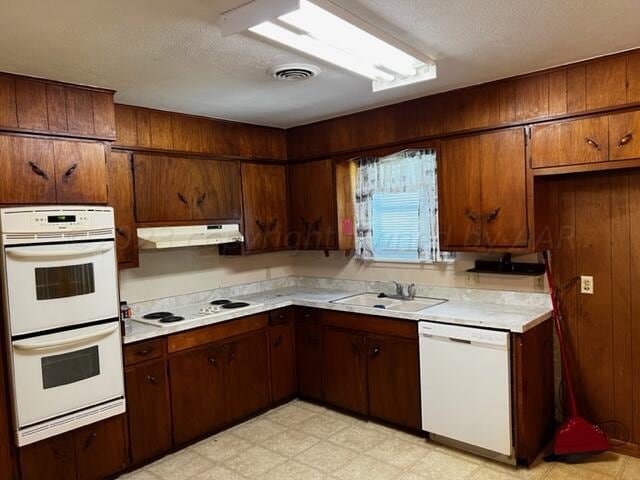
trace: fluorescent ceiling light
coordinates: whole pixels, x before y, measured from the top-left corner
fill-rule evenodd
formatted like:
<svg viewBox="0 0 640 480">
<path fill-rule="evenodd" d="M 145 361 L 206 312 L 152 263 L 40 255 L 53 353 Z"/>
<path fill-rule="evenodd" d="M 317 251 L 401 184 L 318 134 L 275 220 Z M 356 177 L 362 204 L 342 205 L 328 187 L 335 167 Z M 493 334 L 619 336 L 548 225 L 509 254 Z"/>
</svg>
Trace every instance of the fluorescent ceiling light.
<svg viewBox="0 0 640 480">
<path fill-rule="evenodd" d="M 242 31 L 241 27 L 258 20 L 256 25 L 248 27 L 249 31 L 271 40 L 333 64 L 367 78 L 373 81 L 373 92 L 424 81 L 436 78 L 436 66 L 433 60 L 406 47 L 381 32 L 374 31 L 373 27 L 324 0 L 315 0 L 328 8 L 323 8 L 307 0 L 296 0 L 297 8 L 288 0 L 273 10 L 273 17 L 264 21 L 269 16 L 263 0 L 256 0 L 226 14 L 220 18 L 224 33 L 234 33 Z M 236 31 L 230 31 L 229 25 L 237 26 Z"/>
</svg>

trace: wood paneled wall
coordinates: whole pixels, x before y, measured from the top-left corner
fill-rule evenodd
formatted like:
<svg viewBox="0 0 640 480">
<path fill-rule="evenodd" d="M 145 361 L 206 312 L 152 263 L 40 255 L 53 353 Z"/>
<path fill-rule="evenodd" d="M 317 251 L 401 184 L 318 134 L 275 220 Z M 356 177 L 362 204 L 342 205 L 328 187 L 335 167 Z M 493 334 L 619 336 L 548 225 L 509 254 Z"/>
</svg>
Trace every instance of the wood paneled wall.
<svg viewBox="0 0 640 480">
<path fill-rule="evenodd" d="M 597 422 L 618 421 L 621 425 L 605 424 L 607 432 L 622 440 L 630 431 L 630 442 L 640 446 L 640 169 L 625 172 L 605 173 L 548 179 L 549 208 L 553 211 L 552 228 L 554 232 L 553 263 L 557 285 L 563 286 L 562 307 L 579 399 L 579 405 L 590 419 Z M 579 275 L 594 275 L 594 293 L 590 295 L 580 293 Z"/>
</svg>

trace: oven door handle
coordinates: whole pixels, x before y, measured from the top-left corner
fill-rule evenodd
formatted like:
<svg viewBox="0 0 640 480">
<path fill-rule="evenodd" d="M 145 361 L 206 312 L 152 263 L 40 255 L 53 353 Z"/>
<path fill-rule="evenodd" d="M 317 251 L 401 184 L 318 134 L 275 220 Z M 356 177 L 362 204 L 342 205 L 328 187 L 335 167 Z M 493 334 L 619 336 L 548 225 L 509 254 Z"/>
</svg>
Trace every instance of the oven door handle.
<svg viewBox="0 0 640 480">
<path fill-rule="evenodd" d="M 67 339 L 44 342 L 39 342 L 31 340 L 20 340 L 12 342 L 13 348 L 26 351 L 56 349 L 60 347 L 68 346 L 86 342 L 88 340 L 92 340 L 106 336 L 114 332 L 119 328 L 119 324 L 115 322 L 115 324 L 104 329 L 94 332 L 76 336 Z"/>
<path fill-rule="evenodd" d="M 15 248 L 7 248 L 6 252 L 8 256 L 20 258 L 75 258 L 79 257 L 92 256 L 105 253 L 113 249 L 114 247 L 113 242 L 112 244 L 100 246 L 99 248 L 90 250 L 80 250 L 72 249 L 58 250 L 38 251 Z"/>
</svg>

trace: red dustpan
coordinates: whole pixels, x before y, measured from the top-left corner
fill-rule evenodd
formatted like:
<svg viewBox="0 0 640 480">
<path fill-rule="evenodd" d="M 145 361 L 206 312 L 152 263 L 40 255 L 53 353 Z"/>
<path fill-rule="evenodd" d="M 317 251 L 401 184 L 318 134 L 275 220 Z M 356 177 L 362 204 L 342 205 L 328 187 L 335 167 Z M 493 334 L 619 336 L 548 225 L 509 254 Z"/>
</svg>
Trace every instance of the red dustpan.
<svg viewBox="0 0 640 480">
<path fill-rule="evenodd" d="M 567 405 L 569 414 L 555 432 L 553 456 L 547 457 L 548 460 L 557 460 L 570 462 L 579 460 L 586 456 L 601 453 L 608 450 L 611 446 L 603 430 L 599 427 L 589 422 L 578 414 L 577 404 L 572 382 L 572 377 L 567 354 L 558 305 L 557 293 L 554 287 L 548 255 L 546 250 L 543 254 L 545 262 L 546 274 L 551 295 L 553 310 L 553 317 L 559 342 L 563 375 L 564 387 L 567 397 Z"/>
</svg>

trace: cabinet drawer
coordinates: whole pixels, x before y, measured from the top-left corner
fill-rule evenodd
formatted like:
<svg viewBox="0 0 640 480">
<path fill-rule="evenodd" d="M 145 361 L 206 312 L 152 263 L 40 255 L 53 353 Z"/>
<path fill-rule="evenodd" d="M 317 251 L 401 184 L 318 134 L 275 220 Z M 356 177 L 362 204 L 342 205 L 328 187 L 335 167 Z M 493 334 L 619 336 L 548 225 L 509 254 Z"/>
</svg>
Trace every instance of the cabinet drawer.
<svg viewBox="0 0 640 480">
<path fill-rule="evenodd" d="M 277 325 L 281 324 L 288 323 L 294 320 L 294 310 L 290 307 L 286 307 L 269 312 L 269 325 Z"/>
<path fill-rule="evenodd" d="M 168 352 L 173 353 L 214 342 L 235 336 L 262 329 L 268 327 L 268 315 L 264 313 L 233 320 L 210 326 L 205 327 L 182 333 L 173 335 L 168 338 Z"/>
<path fill-rule="evenodd" d="M 163 339 L 153 339 L 155 340 L 146 341 L 124 346 L 124 360 L 125 366 L 128 366 L 161 357 L 163 354 Z"/>
<path fill-rule="evenodd" d="M 374 334 L 378 334 L 413 339 L 417 339 L 417 322 L 406 320 L 400 320 L 346 312 L 322 311 L 322 321 L 323 325 L 343 329 Z"/>
<path fill-rule="evenodd" d="M 319 316 L 320 310 L 308 307 L 295 307 L 295 318 L 297 322 L 310 323 L 315 323 L 319 321 Z"/>
</svg>

